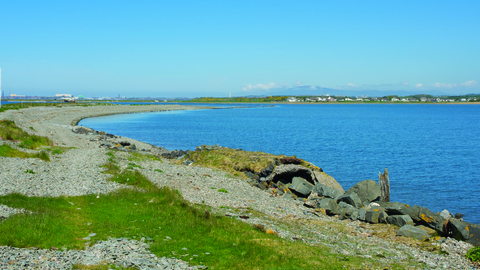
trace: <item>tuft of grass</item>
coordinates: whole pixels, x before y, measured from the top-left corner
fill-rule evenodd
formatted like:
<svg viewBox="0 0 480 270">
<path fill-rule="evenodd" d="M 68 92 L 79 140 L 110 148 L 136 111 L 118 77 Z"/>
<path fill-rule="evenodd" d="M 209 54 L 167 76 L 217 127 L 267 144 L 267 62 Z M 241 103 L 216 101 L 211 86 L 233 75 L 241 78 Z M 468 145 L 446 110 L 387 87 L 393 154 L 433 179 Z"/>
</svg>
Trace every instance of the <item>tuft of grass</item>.
<svg viewBox="0 0 480 270">
<path fill-rule="evenodd" d="M 222 188 L 218 190 L 218 192 L 227 193 L 229 192 L 225 189 L 223 188 Z"/>
<path fill-rule="evenodd" d="M 128 163 L 128 165 L 126 169 L 131 170 L 135 169 L 133 168 L 138 168 L 142 169 L 142 168 L 141 166 L 136 164 L 132 162 L 130 163 Z"/>
<path fill-rule="evenodd" d="M 473 247 L 467 252 L 465 256 L 470 260 L 473 262 L 475 262 L 480 263 L 480 247 Z"/>
<path fill-rule="evenodd" d="M 28 153 L 15 149 L 8 145 L 3 144 L 5 145 L 0 145 L 0 156 L 4 157 L 8 157 L 29 158 L 39 158 L 45 161 L 50 161 L 50 159 L 49 154 L 44 151 L 39 152 L 41 153 Z"/>
<path fill-rule="evenodd" d="M 114 175 L 118 174 L 121 171 L 118 165 L 114 164 L 112 161 L 101 166 L 107 169 L 106 171 L 103 171 L 103 173 Z"/>
<path fill-rule="evenodd" d="M 25 172 L 25 173 L 36 174 L 33 170 L 29 169 L 28 168 Z"/>
<path fill-rule="evenodd" d="M 131 185 L 142 189 L 148 190 L 152 190 L 156 188 L 156 186 L 151 183 L 145 176 L 138 171 L 137 170 L 133 171 L 127 170 L 125 170 L 120 173 L 113 176 L 110 180 L 111 181 L 123 184 Z"/>
<path fill-rule="evenodd" d="M 158 172 L 163 173 L 163 171 L 159 169 L 154 169 L 155 172 Z"/>
</svg>

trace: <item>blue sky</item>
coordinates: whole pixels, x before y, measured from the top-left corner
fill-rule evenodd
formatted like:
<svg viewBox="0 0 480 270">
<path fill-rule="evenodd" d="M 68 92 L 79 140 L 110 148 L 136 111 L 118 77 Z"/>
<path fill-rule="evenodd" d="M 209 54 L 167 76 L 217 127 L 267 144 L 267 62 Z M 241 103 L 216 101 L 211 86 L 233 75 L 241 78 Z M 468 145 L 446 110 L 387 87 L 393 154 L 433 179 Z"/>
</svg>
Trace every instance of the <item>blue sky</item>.
<svg viewBox="0 0 480 270">
<path fill-rule="evenodd" d="M 7 94 L 46 95 L 61 93 L 89 96 L 149 96 L 178 97 L 274 94 L 280 91 L 296 94 L 303 88 L 318 91 L 333 89 L 362 93 L 371 90 L 463 94 L 480 92 L 480 1 L 235 1 L 20 1 L 0 1 L 0 67 L 2 71 L 2 91 Z"/>
</svg>

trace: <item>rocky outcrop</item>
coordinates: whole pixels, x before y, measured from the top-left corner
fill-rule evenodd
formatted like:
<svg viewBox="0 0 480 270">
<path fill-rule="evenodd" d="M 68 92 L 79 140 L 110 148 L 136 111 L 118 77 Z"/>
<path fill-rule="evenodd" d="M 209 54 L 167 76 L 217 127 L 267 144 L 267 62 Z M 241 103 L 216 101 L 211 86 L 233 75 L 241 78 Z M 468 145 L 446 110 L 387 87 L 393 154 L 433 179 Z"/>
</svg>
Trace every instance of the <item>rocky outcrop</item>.
<svg viewBox="0 0 480 270">
<path fill-rule="evenodd" d="M 359 182 L 349 189 L 346 193 L 356 193 L 362 202 L 368 202 L 379 201 L 380 199 L 381 194 L 379 185 L 374 181 L 372 180 L 367 180 Z"/>
</svg>

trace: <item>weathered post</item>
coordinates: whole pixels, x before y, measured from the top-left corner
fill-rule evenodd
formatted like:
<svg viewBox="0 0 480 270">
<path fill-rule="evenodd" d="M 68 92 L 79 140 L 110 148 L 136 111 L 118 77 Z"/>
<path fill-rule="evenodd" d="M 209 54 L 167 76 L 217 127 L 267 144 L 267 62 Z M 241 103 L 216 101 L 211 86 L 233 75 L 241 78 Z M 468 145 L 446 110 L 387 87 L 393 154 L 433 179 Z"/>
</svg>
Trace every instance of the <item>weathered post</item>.
<svg viewBox="0 0 480 270">
<path fill-rule="evenodd" d="M 383 175 L 380 171 L 379 174 L 379 184 L 381 192 L 381 201 L 385 202 L 389 202 L 390 200 L 390 190 L 389 179 L 388 170 L 389 169 L 385 168 L 384 173 Z"/>
</svg>

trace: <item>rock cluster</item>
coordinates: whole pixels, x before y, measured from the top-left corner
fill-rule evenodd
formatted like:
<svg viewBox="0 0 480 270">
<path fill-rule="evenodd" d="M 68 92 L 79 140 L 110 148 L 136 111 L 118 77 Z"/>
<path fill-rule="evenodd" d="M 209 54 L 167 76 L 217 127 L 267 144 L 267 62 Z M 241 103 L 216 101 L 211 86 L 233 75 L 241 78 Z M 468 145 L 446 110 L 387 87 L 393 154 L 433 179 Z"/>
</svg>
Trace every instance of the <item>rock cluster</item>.
<svg viewBox="0 0 480 270">
<path fill-rule="evenodd" d="M 394 202 L 384 202 L 380 201 L 380 189 L 377 183 L 372 180 L 361 181 L 348 190 L 343 194 L 321 183 L 316 183 L 313 187 L 303 180 L 301 187 L 297 179 L 297 184 L 293 184 L 291 189 L 305 196 L 308 194 L 305 204 L 323 212 L 328 215 L 337 216 L 341 219 L 359 220 L 370 223 L 379 223 L 392 224 L 401 227 L 398 231 L 397 235 L 415 238 L 421 240 L 427 240 L 435 236 L 433 239 L 444 243 L 445 237 L 449 237 L 464 241 L 476 246 L 480 246 L 480 225 L 469 223 L 455 218 L 446 209 L 440 213 L 435 213 L 425 207 L 421 207 L 416 205 L 412 206 L 404 203 Z M 308 185 L 310 193 L 305 192 Z"/>
</svg>

